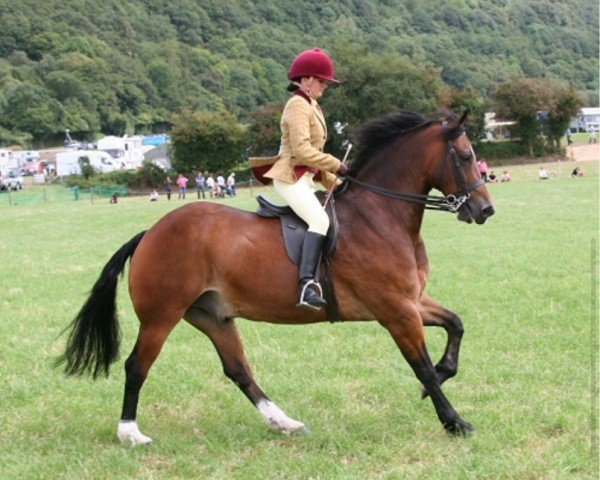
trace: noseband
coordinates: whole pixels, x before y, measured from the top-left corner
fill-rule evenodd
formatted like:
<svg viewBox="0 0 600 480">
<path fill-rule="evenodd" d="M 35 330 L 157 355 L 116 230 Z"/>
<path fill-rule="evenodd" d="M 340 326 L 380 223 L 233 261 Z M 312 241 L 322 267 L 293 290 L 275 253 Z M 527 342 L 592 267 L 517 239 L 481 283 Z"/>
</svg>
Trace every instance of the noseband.
<svg viewBox="0 0 600 480">
<path fill-rule="evenodd" d="M 413 203 L 425 205 L 425 209 L 444 211 L 455 213 L 470 197 L 470 192 L 481 186 L 485 183 L 482 178 L 470 184 L 467 184 L 466 177 L 455 149 L 451 141 L 464 133 L 463 128 L 457 135 L 446 141 L 444 152 L 440 162 L 440 169 L 439 178 L 441 178 L 445 169 L 445 161 L 449 156 L 450 162 L 451 170 L 457 185 L 457 192 L 444 197 L 443 196 L 420 194 L 407 194 L 383 188 L 372 184 L 366 183 L 349 176 L 345 176 L 345 182 L 349 182 L 377 194 L 395 199 L 402 200 Z M 343 184 L 339 190 L 340 193 L 345 190 Z"/>
</svg>

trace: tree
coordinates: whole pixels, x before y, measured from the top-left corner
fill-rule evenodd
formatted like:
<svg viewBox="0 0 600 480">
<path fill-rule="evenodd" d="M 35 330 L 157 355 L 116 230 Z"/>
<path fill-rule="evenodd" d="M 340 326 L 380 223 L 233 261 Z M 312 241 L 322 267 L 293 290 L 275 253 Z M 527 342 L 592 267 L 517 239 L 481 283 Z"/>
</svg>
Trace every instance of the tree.
<svg viewBox="0 0 600 480">
<path fill-rule="evenodd" d="M 539 141 L 542 133 L 537 117 L 538 113 L 548 104 L 547 92 L 540 88 L 540 79 L 520 78 L 515 78 L 510 81 L 499 86 L 494 94 L 497 115 L 505 119 L 514 121 L 517 123 L 509 128 L 513 137 L 518 137 L 528 150 L 530 155 L 534 156 L 534 148 Z"/>
<path fill-rule="evenodd" d="M 14 1 L 0 0 L 0 98 L 6 98 L 14 82 L 41 88 L 66 111 L 64 119 L 91 130 L 85 132 L 91 136 L 98 127 L 105 133 L 133 133 L 138 126 L 144 131 L 168 128 L 169 117 L 185 106 L 192 111 L 228 111 L 243 123 L 256 108 L 285 101 L 286 72 L 294 55 L 306 48 L 330 46 L 337 74 L 345 82 L 341 89 L 330 90 L 322 102 L 329 120 L 349 123 L 347 131 L 382 113 L 402 107 L 427 115 L 437 108 L 437 91 L 442 81 L 455 88 L 471 86 L 484 96 L 512 77 L 550 77 L 570 82 L 584 96 L 587 106 L 598 106 L 598 14 L 591 1 L 476 1 L 424 2 L 405 0 L 323 2 L 314 8 L 298 8 L 297 2 L 278 0 L 217 2 L 190 0 L 174 2 L 123 0 L 108 7 L 103 2 L 51 2 L 40 0 Z M 15 135 L 20 133 L 0 118 L 0 126 Z"/>
<path fill-rule="evenodd" d="M 441 105 L 457 114 L 461 114 L 465 111 L 469 112 L 468 118 L 466 123 L 467 127 L 467 132 L 471 140 L 476 140 L 484 137 L 485 123 L 485 101 L 475 88 L 468 86 L 461 90 L 453 87 L 449 87 L 444 90 L 441 96 Z"/>
<path fill-rule="evenodd" d="M 173 166 L 176 170 L 184 172 L 191 172 L 200 168 L 212 172 L 222 172 L 230 170 L 243 160 L 245 132 L 244 128 L 240 126 L 232 115 L 226 112 L 210 113 L 185 111 L 180 114 L 174 115 L 172 119 L 173 128 L 171 133 L 174 155 Z"/>
<path fill-rule="evenodd" d="M 43 88 L 20 82 L 12 85 L 6 90 L 2 110 L 2 124 L 12 131 L 21 132 L 27 132 L 38 138 L 42 138 L 60 130 L 60 120 L 62 113 L 62 107 L 58 101 L 49 97 Z"/>
<path fill-rule="evenodd" d="M 583 103 L 582 99 L 575 90 L 554 79 L 518 78 L 499 86 L 494 95 L 497 107 L 497 112 L 500 116 L 518 122 L 511 129 L 511 133 L 519 137 L 529 150 L 530 155 L 534 155 L 535 149 L 540 147 L 542 134 L 547 135 L 549 147 L 556 152 L 560 149 L 560 140 L 569 124 Z"/>
<path fill-rule="evenodd" d="M 283 109 L 283 104 L 279 104 L 275 106 L 262 107 L 250 113 L 248 117 L 247 140 L 248 150 L 252 156 L 269 156 L 276 155 L 278 151 L 281 137 L 281 132 L 279 126 Z"/>
<path fill-rule="evenodd" d="M 558 82 L 550 81 L 548 87 L 552 92 L 552 103 L 548 106 L 547 134 L 550 140 L 554 145 L 556 150 L 560 150 L 560 140 L 564 135 L 570 123 L 584 103 L 582 98 L 576 90 L 571 86 L 567 86 Z"/>
<path fill-rule="evenodd" d="M 395 55 L 378 55 L 370 51 L 366 46 L 346 45 L 336 48 L 334 55 L 336 70 L 336 77 L 342 81 L 342 86 L 328 90 L 322 102 L 330 126 L 329 132 L 335 131 L 331 126 L 336 122 L 347 123 L 346 133 L 351 141 L 357 129 L 366 122 L 374 118 L 401 108 L 412 110 L 427 115 L 433 113 L 437 108 L 441 83 L 438 72 L 432 69 L 417 67 Z M 341 145 L 345 138 L 334 138 L 333 144 L 327 145 L 331 152 L 339 155 L 344 150 Z"/>
</svg>

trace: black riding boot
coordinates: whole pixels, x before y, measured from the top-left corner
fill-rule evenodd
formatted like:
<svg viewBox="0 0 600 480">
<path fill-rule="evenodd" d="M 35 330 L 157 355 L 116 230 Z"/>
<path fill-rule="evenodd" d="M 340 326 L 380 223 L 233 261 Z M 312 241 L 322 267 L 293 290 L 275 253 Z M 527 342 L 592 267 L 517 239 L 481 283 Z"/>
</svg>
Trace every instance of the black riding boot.
<svg viewBox="0 0 600 480">
<path fill-rule="evenodd" d="M 312 232 L 307 232 L 303 244 L 301 260 L 299 268 L 300 290 L 300 299 L 296 306 L 299 307 L 314 310 L 318 310 L 327 303 L 322 297 L 322 292 L 321 287 L 316 279 L 316 272 L 320 260 L 322 247 L 325 239 L 325 236 Z"/>
</svg>

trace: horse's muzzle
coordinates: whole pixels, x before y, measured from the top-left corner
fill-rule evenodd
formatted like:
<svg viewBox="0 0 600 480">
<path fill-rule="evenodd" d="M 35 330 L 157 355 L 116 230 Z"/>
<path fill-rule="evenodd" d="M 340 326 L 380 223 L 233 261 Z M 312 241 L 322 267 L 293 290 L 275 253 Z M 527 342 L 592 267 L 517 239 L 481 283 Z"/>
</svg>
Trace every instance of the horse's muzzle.
<svg viewBox="0 0 600 480">
<path fill-rule="evenodd" d="M 484 224 L 487 219 L 493 215 L 495 211 L 492 205 L 486 202 L 482 205 L 475 204 L 468 201 L 459 208 L 457 217 L 459 221 L 470 223 L 474 220 L 476 224 Z"/>
</svg>

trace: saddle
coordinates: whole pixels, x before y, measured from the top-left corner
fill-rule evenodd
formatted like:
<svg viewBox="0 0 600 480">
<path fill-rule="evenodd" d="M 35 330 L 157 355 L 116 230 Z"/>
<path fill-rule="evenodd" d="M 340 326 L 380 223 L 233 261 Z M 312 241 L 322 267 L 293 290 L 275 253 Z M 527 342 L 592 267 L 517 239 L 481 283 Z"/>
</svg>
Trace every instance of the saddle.
<svg viewBox="0 0 600 480">
<path fill-rule="evenodd" d="M 295 214 L 291 207 L 274 204 L 269 200 L 258 194 L 257 199 L 259 205 L 256 213 L 263 218 L 279 218 L 281 225 L 283 238 L 286 252 L 290 260 L 297 266 L 300 262 L 303 242 L 308 226 L 302 219 Z M 322 260 L 326 259 L 335 251 L 339 227 L 335 210 L 331 201 L 327 206 L 327 213 L 330 219 L 330 226 L 325 239 L 322 251 Z"/>
<path fill-rule="evenodd" d="M 257 195 L 258 207 L 256 213 L 263 218 L 278 218 L 280 222 L 284 246 L 289 259 L 294 265 L 299 265 L 301 257 L 303 242 L 308 226 L 302 219 L 295 214 L 291 207 L 274 204 L 263 196 Z M 331 222 L 323 245 L 321 263 L 318 271 L 323 274 L 321 283 L 324 297 L 327 303 L 325 308 L 329 322 L 339 321 L 339 311 L 334 291 L 329 258 L 336 249 L 339 226 L 333 197 L 325 208 Z M 324 192 L 318 192 L 317 196 L 323 204 Z"/>
</svg>

